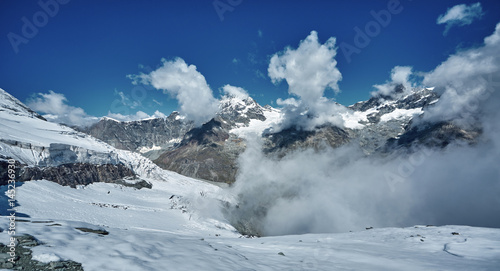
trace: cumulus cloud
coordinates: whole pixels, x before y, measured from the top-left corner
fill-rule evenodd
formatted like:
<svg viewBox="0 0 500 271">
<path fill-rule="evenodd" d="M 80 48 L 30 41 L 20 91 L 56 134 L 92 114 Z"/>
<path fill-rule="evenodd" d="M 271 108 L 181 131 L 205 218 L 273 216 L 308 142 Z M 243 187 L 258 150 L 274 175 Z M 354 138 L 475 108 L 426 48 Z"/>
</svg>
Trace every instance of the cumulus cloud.
<svg viewBox="0 0 500 271">
<path fill-rule="evenodd" d="M 244 89 L 240 87 L 232 86 L 228 84 L 226 84 L 226 85 L 222 87 L 222 93 L 225 95 L 238 98 L 244 100 L 242 99 L 246 99 L 250 97 L 247 91 Z"/>
<path fill-rule="evenodd" d="M 339 92 L 338 82 L 342 79 L 342 75 L 336 66 L 337 62 L 335 58 L 337 52 L 335 45 L 336 39 L 333 37 L 329 38 L 324 44 L 319 43 L 318 39 L 318 35 L 316 31 L 312 31 L 304 40 L 299 43 L 297 50 L 289 47 L 281 52 L 275 54 L 271 57 L 268 69 L 268 74 L 273 83 L 277 84 L 283 80 L 287 81 L 289 94 L 296 96 L 300 98 L 297 108 L 291 108 L 285 109 L 286 114 L 285 119 L 301 128 L 308 129 L 314 128 L 314 126 L 326 122 L 331 122 L 342 126 L 342 120 L 333 116 L 340 108 L 337 104 L 324 97 L 325 90 L 330 89 L 336 92 Z"/>
<path fill-rule="evenodd" d="M 162 66 L 148 74 L 143 74 L 128 76 L 136 82 L 139 81 L 144 84 L 150 84 L 155 88 L 161 90 L 171 95 L 177 99 L 180 107 L 178 111 L 189 119 L 194 121 L 196 125 L 200 125 L 209 120 L 214 116 L 218 108 L 218 101 L 213 96 L 213 94 L 204 77 L 197 69 L 195 65 L 188 65 L 182 58 L 177 58 L 173 60 L 162 59 Z"/>
<path fill-rule="evenodd" d="M 403 92 L 407 93 L 410 92 L 414 85 L 410 80 L 410 76 L 412 75 L 412 67 L 408 66 L 395 66 L 391 72 L 391 79 L 392 80 L 380 85 L 372 86 L 378 90 L 373 92 L 370 95 L 375 96 L 379 95 L 392 96 L 396 94 L 395 89 L 399 86 L 403 86 L 404 88 Z"/>
<path fill-rule="evenodd" d="M 278 83 L 284 79 L 289 84 L 289 93 L 299 97 L 308 104 L 313 104 L 323 96 L 325 89 L 329 88 L 335 91 L 339 92 L 338 81 L 342 80 L 342 75 L 336 66 L 337 62 L 335 59 L 336 53 L 335 44 L 336 40 L 333 36 L 327 40 L 325 44 L 318 43 L 318 35 L 316 31 L 312 31 L 305 39 L 301 41 L 297 49 L 287 48 L 283 51 L 272 56 L 270 62 L 268 69 L 268 73 L 273 83 Z"/>
<path fill-rule="evenodd" d="M 476 19 L 481 18 L 484 14 L 482 10 L 481 4 L 478 2 L 467 6 L 466 4 L 462 4 L 456 5 L 448 9 L 446 13 L 439 16 L 437 20 L 437 24 L 446 24 L 445 30 L 443 34 L 446 35 L 450 29 L 454 26 L 462 26 L 469 25 Z"/>
<path fill-rule="evenodd" d="M 424 120 L 431 121 L 459 119 L 463 122 L 473 122 L 472 117 L 482 112 L 482 106 L 489 98 L 498 86 L 498 75 L 500 71 L 500 23 L 497 25 L 494 33 L 484 39 L 484 44 L 480 47 L 467 50 L 461 51 L 451 56 L 432 71 L 426 74 L 424 77 L 423 83 L 428 86 L 434 86 L 436 91 L 442 93 L 440 100 L 424 114 Z"/>
<path fill-rule="evenodd" d="M 138 111 L 134 114 L 129 115 L 125 115 L 118 113 L 114 113 L 108 112 L 108 113 L 107 117 L 120 121 L 135 121 L 153 118 L 166 118 L 167 116 L 163 113 L 157 110 L 156 110 L 153 115 L 149 115 L 146 113 L 142 111 Z"/>
<path fill-rule="evenodd" d="M 328 148 L 318 151 L 310 149 L 293 151 L 279 159 L 262 154 L 262 142 L 249 140 L 245 151 L 239 158 L 239 173 L 233 188 L 239 199 L 238 206 L 228 210 L 228 217 L 239 229 L 253 234 L 274 235 L 328 232 L 344 232 L 352 230 L 362 230 L 366 227 L 396 227 L 417 225 L 464 225 L 490 227 L 500 227 L 500 171 L 498 164 L 500 157 L 500 113 L 498 106 L 500 99 L 500 23 L 494 33 L 485 39 L 483 46 L 459 52 L 451 56 L 432 71 L 424 75 L 424 84 L 435 87 L 442 95 L 439 102 L 428 108 L 424 114 L 425 121 L 464 120 L 473 114 L 475 123 L 481 127 L 482 133 L 475 144 L 452 143 L 445 148 L 431 148 L 416 145 L 411 149 L 400 149 L 388 154 L 366 156 L 355 143 L 334 149 Z M 411 67 L 393 69 L 390 83 L 402 83 L 408 80 Z M 278 101 L 283 104 L 297 105 L 301 101 L 292 98 Z"/>
<path fill-rule="evenodd" d="M 98 121 L 98 118 L 87 115 L 83 109 L 78 107 L 74 107 L 67 104 L 67 99 L 64 94 L 56 93 L 52 90 L 47 93 L 39 93 L 34 97 L 27 101 L 27 106 L 36 111 L 42 113 L 45 118 L 50 121 L 53 122 L 65 124 L 71 126 L 81 126 L 83 127 L 88 126 Z"/>
</svg>

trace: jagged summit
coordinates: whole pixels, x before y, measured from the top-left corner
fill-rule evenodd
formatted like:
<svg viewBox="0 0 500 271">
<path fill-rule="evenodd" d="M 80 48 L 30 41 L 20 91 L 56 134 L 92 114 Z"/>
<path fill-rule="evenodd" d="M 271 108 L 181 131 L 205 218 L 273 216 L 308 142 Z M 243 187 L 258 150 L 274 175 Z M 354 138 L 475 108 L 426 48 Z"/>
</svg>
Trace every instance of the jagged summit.
<svg viewBox="0 0 500 271">
<path fill-rule="evenodd" d="M 424 113 L 426 107 L 438 102 L 439 97 L 431 88 L 421 88 L 419 89 L 414 89 L 409 92 L 401 90 L 396 96 L 377 95 L 366 101 L 362 101 L 349 106 L 348 109 L 351 109 L 350 114 L 345 114 L 344 119 L 346 123 L 346 128 L 350 128 L 354 129 L 358 128 L 362 128 L 366 125 L 371 124 L 376 124 L 380 122 L 386 122 L 395 119 L 410 119 L 417 115 Z"/>
<path fill-rule="evenodd" d="M 257 119 L 263 121 L 267 118 L 264 115 L 264 111 L 265 109 L 261 106 L 254 100 L 250 97 L 244 98 L 233 96 L 229 96 L 227 95 L 222 97 L 220 101 L 218 115 L 223 119 L 231 123 L 231 124 L 240 123 L 248 124 L 251 119 Z"/>
<path fill-rule="evenodd" d="M 194 127 L 193 123 L 189 121 L 185 121 L 179 113 L 175 111 L 166 118 L 150 118 L 142 120 L 121 122 L 111 118 L 105 117 L 95 124 L 81 130 L 95 137 L 104 141 L 117 148 L 141 153 L 147 157 L 154 159 L 158 156 L 159 151 L 170 149 L 176 144 L 180 142 L 185 134 Z"/>
<path fill-rule="evenodd" d="M 424 114 L 427 109 L 438 101 L 439 97 L 432 88 L 408 89 L 396 86 L 393 95 L 376 95 L 368 100 L 354 104 L 339 113 L 344 121 L 344 127 L 325 124 L 311 131 L 303 132 L 293 129 L 287 129 L 280 132 L 272 132 L 274 127 L 282 121 L 284 112 L 270 106 L 262 106 L 250 97 L 232 96 L 226 95 L 221 98 L 218 112 L 210 121 L 199 127 L 183 118 L 178 112 L 174 112 L 167 117 L 128 122 L 119 122 L 105 118 L 85 131 L 91 135 L 104 141 L 117 148 L 138 152 L 151 159 L 162 168 L 178 172 L 184 175 L 207 180 L 232 183 L 238 171 L 237 157 L 245 150 L 247 137 L 262 136 L 265 154 L 282 157 L 297 149 L 320 148 L 327 146 L 334 148 L 353 142 L 357 142 L 365 154 L 369 155 L 389 148 L 411 145 L 412 141 L 419 142 L 416 138 L 425 138 L 426 135 L 416 134 L 415 129 L 411 127 L 412 120 Z M 431 138 L 442 135 L 441 132 L 428 133 Z M 469 140 L 459 133 L 455 138 Z"/>
<path fill-rule="evenodd" d="M 368 110 L 373 108 L 378 109 L 388 106 L 399 109 L 404 109 L 422 107 L 435 103 L 440 97 L 434 92 L 432 88 L 416 88 L 407 93 L 402 91 L 397 92 L 399 95 L 392 96 L 379 94 L 372 97 L 366 101 L 360 101 L 348 107 L 351 109 L 364 112 Z"/>
</svg>

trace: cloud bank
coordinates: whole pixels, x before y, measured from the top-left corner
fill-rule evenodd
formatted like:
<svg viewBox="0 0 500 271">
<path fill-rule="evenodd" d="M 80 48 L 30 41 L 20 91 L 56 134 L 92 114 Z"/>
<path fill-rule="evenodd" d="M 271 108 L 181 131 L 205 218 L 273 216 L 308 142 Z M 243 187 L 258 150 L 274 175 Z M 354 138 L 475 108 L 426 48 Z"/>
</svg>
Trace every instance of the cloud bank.
<svg viewBox="0 0 500 271">
<path fill-rule="evenodd" d="M 411 154 L 400 152 L 388 158 L 363 156 L 360 150 L 355 146 L 346 146 L 336 149 L 328 148 L 317 153 L 312 150 L 294 152 L 277 161 L 262 154 L 259 144 L 251 145 L 240 159 L 241 172 L 233 189 L 239 196 L 239 207 L 232 210 L 231 218 L 234 225 L 240 224 L 252 233 L 263 235 L 276 235 L 354 231 L 362 230 L 366 227 L 397 227 L 418 225 L 440 225 L 453 224 L 477 226 L 500 227 L 500 217 L 496 214 L 500 213 L 500 171 L 496 163 L 500 157 L 498 137 L 494 142 L 484 143 L 478 146 L 452 146 L 444 150 L 421 149 Z"/>
<path fill-rule="evenodd" d="M 469 25 L 476 19 L 481 18 L 484 14 L 482 10 L 481 4 L 478 2 L 468 6 L 465 4 L 456 5 L 448 9 L 446 13 L 439 16 L 437 20 L 437 24 L 446 24 L 446 26 L 443 34 L 446 35 L 450 29 L 454 26 L 462 26 Z"/>
<path fill-rule="evenodd" d="M 173 60 L 162 59 L 162 66 L 148 74 L 140 73 L 142 74 L 129 76 L 135 83 L 140 82 L 144 84 L 150 84 L 155 88 L 171 95 L 178 101 L 180 107 L 178 111 L 189 119 L 194 121 L 196 125 L 200 125 L 209 120 L 214 116 L 218 108 L 218 100 L 213 97 L 213 94 L 204 77 L 197 69 L 195 65 L 188 65 L 182 58 L 177 58 Z"/>
<path fill-rule="evenodd" d="M 440 120 L 454 120 L 463 124 L 472 123 L 476 121 L 474 117 L 484 112 L 484 103 L 491 98 L 493 92 L 499 87 L 500 61 L 500 23 L 496 25 L 494 33 L 484 39 L 484 44 L 480 47 L 462 51 L 450 56 L 449 58 L 424 76 L 423 83 L 428 86 L 435 86 L 437 91 L 442 94 L 440 100 L 424 114 L 424 120 L 434 122 Z"/>
<path fill-rule="evenodd" d="M 285 114 L 285 120 L 282 129 L 293 123 L 299 128 L 307 129 L 311 129 L 326 122 L 330 122 L 340 126 L 342 125 L 342 120 L 334 115 L 342 108 L 335 103 L 324 97 L 325 90 L 330 89 L 335 92 L 339 92 L 338 82 L 342 79 L 342 75 L 336 66 L 337 62 L 335 58 L 337 52 L 335 45 L 336 39 L 332 36 L 323 44 L 319 43 L 318 39 L 318 35 L 316 31 L 313 31 L 303 40 L 299 44 L 297 50 L 289 47 L 275 54 L 271 57 L 268 69 L 268 74 L 275 85 L 285 79 L 289 87 L 288 93 L 299 98 L 299 101 L 293 98 L 278 101 L 278 105 L 290 105 L 284 108 Z"/>
<path fill-rule="evenodd" d="M 43 114 L 46 119 L 52 122 L 65 124 L 71 126 L 79 126 L 83 127 L 91 125 L 98 121 L 98 118 L 87 115 L 83 109 L 78 107 L 74 107 L 67 104 L 67 99 L 64 94 L 56 93 L 52 90 L 47 93 L 39 93 L 34 97 L 27 101 L 27 106 L 34 110 Z"/>
<path fill-rule="evenodd" d="M 394 227 L 419 225 L 464 225 L 490 227 L 500 227 L 500 170 L 498 163 L 500 155 L 500 112 L 497 107 L 500 102 L 500 23 L 494 33 L 485 39 L 483 46 L 456 53 L 424 76 L 424 85 L 435 86 L 442 94 L 440 101 L 424 113 L 425 120 L 431 122 L 464 120 L 473 117 L 475 124 L 481 127 L 482 133 L 476 144 L 472 145 L 455 142 L 444 148 L 433 149 L 421 145 L 408 149 L 401 149 L 387 155 L 364 155 L 356 143 L 335 149 L 329 148 L 320 151 L 300 150 L 289 153 L 281 159 L 270 157 L 262 153 L 262 141 L 249 139 L 246 150 L 239 158 L 240 171 L 233 189 L 239 197 L 238 207 L 228 209 L 230 222 L 249 233 L 264 235 L 278 235 L 362 230 L 366 227 Z M 397 67 L 392 71 L 390 84 L 407 82 L 411 67 Z M 298 100 L 288 98 L 289 105 L 298 105 Z"/>
</svg>

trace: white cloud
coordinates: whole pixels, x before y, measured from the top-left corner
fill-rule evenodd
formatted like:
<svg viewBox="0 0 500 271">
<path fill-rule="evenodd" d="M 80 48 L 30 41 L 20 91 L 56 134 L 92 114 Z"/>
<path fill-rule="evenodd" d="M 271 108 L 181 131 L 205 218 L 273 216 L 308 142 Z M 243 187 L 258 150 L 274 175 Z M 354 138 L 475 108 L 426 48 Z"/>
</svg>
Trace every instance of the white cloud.
<svg viewBox="0 0 500 271">
<path fill-rule="evenodd" d="M 337 62 L 335 59 L 336 54 L 335 41 L 334 37 L 329 38 L 324 45 L 318 42 L 318 36 L 316 31 L 312 31 L 306 39 L 301 41 L 297 49 L 287 48 L 283 51 L 272 56 L 268 69 L 268 73 L 273 83 L 278 83 L 285 79 L 289 86 L 289 93 L 296 95 L 309 104 L 313 104 L 323 96 L 325 89 L 329 88 L 335 91 L 339 91 L 338 82 L 343 78 L 336 66 Z"/>
<path fill-rule="evenodd" d="M 446 24 L 444 35 L 446 35 L 450 28 L 454 26 L 462 26 L 469 25 L 474 21 L 472 20 L 481 18 L 484 14 L 482 10 L 481 4 L 478 2 L 467 6 L 466 4 L 462 4 L 454 6 L 448 9 L 446 13 L 439 16 L 437 20 L 437 24 Z"/>
<path fill-rule="evenodd" d="M 412 74 L 412 67 L 406 66 L 395 66 L 391 72 L 391 81 L 384 83 L 386 84 L 372 86 L 378 90 L 371 93 L 372 96 L 383 95 L 388 96 L 395 95 L 395 88 L 401 84 L 404 88 L 404 92 L 406 93 L 410 91 L 415 86 L 411 83 L 409 79 Z"/>
<path fill-rule="evenodd" d="M 440 100 L 424 114 L 424 120 L 431 121 L 459 119 L 463 122 L 471 122 L 475 114 L 484 109 L 483 104 L 491 100 L 487 97 L 490 97 L 497 86 L 498 82 L 494 82 L 495 78 L 491 79 L 494 74 L 498 75 L 500 71 L 500 23 L 497 25 L 494 33 L 484 39 L 484 45 L 480 47 L 467 50 L 461 51 L 451 56 L 432 71 L 425 75 L 423 83 L 428 86 L 434 86 L 438 92 L 442 93 Z"/>
<path fill-rule="evenodd" d="M 300 103 L 299 101 L 298 101 L 294 98 L 290 98 L 284 99 L 278 98 L 276 102 L 278 106 L 287 106 L 298 107 Z"/>
<path fill-rule="evenodd" d="M 138 111 L 134 114 L 129 115 L 125 115 L 118 113 L 114 113 L 108 112 L 108 113 L 107 117 L 120 121 L 135 121 L 153 118 L 166 118 L 167 116 L 161 112 L 157 110 L 151 116 L 146 113 L 142 111 Z"/>
<path fill-rule="evenodd" d="M 204 77 L 197 69 L 195 65 L 187 65 L 185 61 L 179 57 L 171 61 L 162 59 L 162 66 L 148 74 L 141 74 L 134 76 L 128 76 L 135 81 L 139 80 L 143 83 L 152 85 L 155 88 L 170 94 L 177 99 L 180 107 L 178 111 L 189 119 L 194 121 L 196 125 L 200 125 L 209 120 L 214 116 L 218 108 L 218 102 L 213 96 L 213 94 Z"/>
<path fill-rule="evenodd" d="M 257 33 L 258 33 L 258 37 L 261 38 L 263 37 L 263 32 L 259 29 Z"/>
<path fill-rule="evenodd" d="M 67 104 L 67 100 L 64 94 L 56 93 L 50 90 L 49 93 L 38 93 L 37 96 L 32 98 L 27 101 L 27 106 L 34 110 L 43 114 L 46 119 L 52 122 L 60 123 L 72 126 L 74 125 L 79 126 L 88 126 L 98 121 L 98 118 L 87 115 L 83 109 L 78 107 L 74 107 Z"/>
<path fill-rule="evenodd" d="M 161 112 L 157 110 L 156 110 L 152 116 L 150 117 L 159 118 L 167 118 L 168 116 Z"/>
<path fill-rule="evenodd" d="M 412 154 L 404 153 L 394 153 L 388 157 L 371 156 L 366 157 L 354 144 L 335 149 L 295 151 L 278 160 L 262 153 L 260 144 L 249 141 L 246 151 L 239 158 L 240 171 L 236 182 L 232 188 L 239 197 L 238 207 L 230 210 L 229 218 L 233 225 L 243 225 L 255 232 L 265 235 L 277 235 L 357 231 L 369 227 L 405 227 L 421 224 L 440 225 L 459 224 L 475 226 L 500 227 L 500 217 L 496 215 L 500 210 L 500 202 L 498 198 L 500 191 L 498 164 L 500 153 L 498 149 L 499 137 L 495 141 L 475 146 L 451 146 L 446 150 L 424 148 Z M 496 145 L 496 151 L 491 150 Z"/>
<path fill-rule="evenodd" d="M 316 31 L 312 31 L 305 39 L 301 41 L 297 49 L 287 48 L 283 51 L 272 56 L 268 68 L 268 73 L 273 83 L 277 84 L 284 79 L 287 83 L 289 87 L 288 92 L 300 98 L 298 104 L 298 108 L 291 108 L 285 109 L 285 125 L 295 125 L 301 128 L 307 129 L 311 129 L 326 122 L 330 122 L 337 125 L 342 125 L 342 120 L 333 116 L 340 110 L 340 106 L 324 97 L 324 92 L 327 88 L 339 93 L 338 81 L 342 80 L 342 75 L 336 66 L 337 62 L 335 58 L 337 52 L 335 45 L 336 39 L 333 37 L 329 38 L 323 45 L 318 42 L 318 35 Z"/>
<path fill-rule="evenodd" d="M 439 101 L 427 109 L 423 116 L 429 121 L 462 120 L 474 115 L 475 122 L 482 130 L 476 144 L 464 144 L 453 142 L 445 148 L 431 149 L 418 145 L 382 156 L 377 155 L 365 156 L 356 143 L 335 149 L 327 148 L 323 150 L 296 150 L 279 159 L 262 152 L 262 142 L 248 140 L 246 150 L 239 158 L 239 174 L 232 188 L 239 198 L 237 207 L 229 209 L 229 219 L 235 225 L 266 235 L 297 234 L 316 232 L 340 232 L 362 230 L 366 227 L 396 227 L 417 225 L 464 225 L 488 227 L 500 227 L 500 172 L 498 168 L 500 157 L 500 111 L 497 107 L 500 103 L 500 22 L 491 36 L 485 38 L 483 46 L 459 52 L 451 56 L 432 71 L 424 75 L 424 84 L 435 87 L 442 95 Z M 406 83 L 412 69 L 401 67 L 393 69 L 390 83 Z M 287 108 L 298 108 L 300 102 L 293 98 L 277 101 Z"/>
<path fill-rule="evenodd" d="M 227 84 L 221 88 L 224 95 L 235 97 L 243 100 L 249 98 L 249 96 L 248 92 L 244 89 L 240 87 L 237 87 Z"/>
</svg>

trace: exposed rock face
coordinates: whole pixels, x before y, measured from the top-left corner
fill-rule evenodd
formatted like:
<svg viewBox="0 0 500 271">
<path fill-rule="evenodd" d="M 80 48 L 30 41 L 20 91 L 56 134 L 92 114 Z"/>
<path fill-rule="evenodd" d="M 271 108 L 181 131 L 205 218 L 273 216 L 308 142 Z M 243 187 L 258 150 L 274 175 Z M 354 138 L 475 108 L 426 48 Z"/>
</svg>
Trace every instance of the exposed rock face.
<svg viewBox="0 0 500 271">
<path fill-rule="evenodd" d="M 366 122 L 362 122 L 365 126 L 361 129 L 356 129 L 348 130 L 350 137 L 358 141 L 360 146 L 366 154 L 371 154 L 379 150 L 387 149 L 387 141 L 396 138 L 405 133 L 407 128 L 413 117 L 404 115 L 400 117 L 387 118 L 387 116 L 397 113 L 397 110 L 403 111 L 406 110 L 414 110 L 418 113 L 424 113 L 427 107 L 438 101 L 439 97 L 432 89 L 424 89 L 413 91 L 407 95 L 403 86 L 400 85 L 395 88 L 393 95 L 379 96 L 373 97 L 366 101 L 359 102 L 349 107 L 352 110 L 360 112 L 369 112 Z"/>
<path fill-rule="evenodd" d="M 165 152 L 157 159 L 154 162 L 163 168 L 174 171 L 187 176 L 219 182 L 223 182 L 230 183 L 234 182 L 237 171 L 237 166 L 236 161 L 239 154 L 245 150 L 241 140 L 229 134 L 230 125 L 223 124 L 223 118 L 219 116 L 200 127 L 194 129 L 187 133 L 179 146 L 174 150 Z"/>
<path fill-rule="evenodd" d="M 0 155 L 0 185 L 6 185 L 8 184 L 9 176 L 13 173 L 10 173 L 8 169 L 10 164 L 6 158 L 7 157 L 1 157 Z M 14 170 L 14 176 L 19 176 L 19 172 L 21 168 L 22 167 L 26 165 L 22 165 L 19 161 L 13 161 L 15 162 L 11 164 L 14 168 L 10 170 Z"/>
<path fill-rule="evenodd" d="M 21 182 L 33 180 L 39 180 L 43 179 L 54 182 L 64 186 L 76 187 L 76 185 L 86 185 L 97 182 L 115 183 L 120 181 L 127 177 L 132 178 L 136 177 L 133 171 L 127 167 L 121 164 L 105 164 L 99 165 L 83 163 L 76 163 L 72 164 L 64 164 L 54 167 L 25 167 L 20 170 L 18 178 L 16 180 Z"/>
<path fill-rule="evenodd" d="M 265 135 L 266 140 L 264 146 L 264 153 L 271 154 L 281 157 L 285 156 L 287 152 L 299 149 L 313 148 L 317 150 L 321 149 L 327 146 L 334 148 L 338 147 L 347 143 L 350 141 L 350 135 L 344 130 L 335 126 L 325 125 L 312 131 L 298 130 L 294 128 L 290 128 L 276 133 Z"/>
<path fill-rule="evenodd" d="M 127 182 L 126 179 L 133 179 L 137 177 L 131 169 L 121 164 L 104 164 L 100 165 L 85 163 L 72 163 L 46 167 L 30 166 L 23 165 L 16 161 L 15 164 L 15 181 L 23 182 L 33 180 L 39 180 L 43 179 L 57 183 L 61 185 L 75 187 L 78 185 L 86 185 L 97 182 L 116 183 L 139 188 L 146 187 L 150 188 L 150 184 L 138 182 L 134 183 Z M 6 185 L 9 179 L 8 175 L 8 166 L 9 164 L 7 160 L 0 160 L 0 185 Z"/>
<path fill-rule="evenodd" d="M 82 130 L 83 131 L 115 147 L 115 148 L 138 152 L 151 159 L 156 159 L 161 152 L 171 149 L 180 142 L 186 133 L 193 128 L 193 123 L 184 121 L 178 112 L 174 112 L 166 118 L 157 118 L 138 121 L 121 122 L 108 118 L 103 118 L 97 123 L 89 127 Z"/>
<path fill-rule="evenodd" d="M 437 123 L 429 123 L 419 126 L 412 127 L 411 125 L 408 125 L 407 130 L 400 137 L 391 139 L 387 143 L 387 148 L 402 147 L 410 147 L 415 144 L 422 144 L 429 147 L 445 147 L 453 142 L 465 142 L 469 144 L 474 144 L 482 132 L 482 128 L 478 127 L 468 129 L 464 129 L 450 122 L 441 122 Z"/>
</svg>

